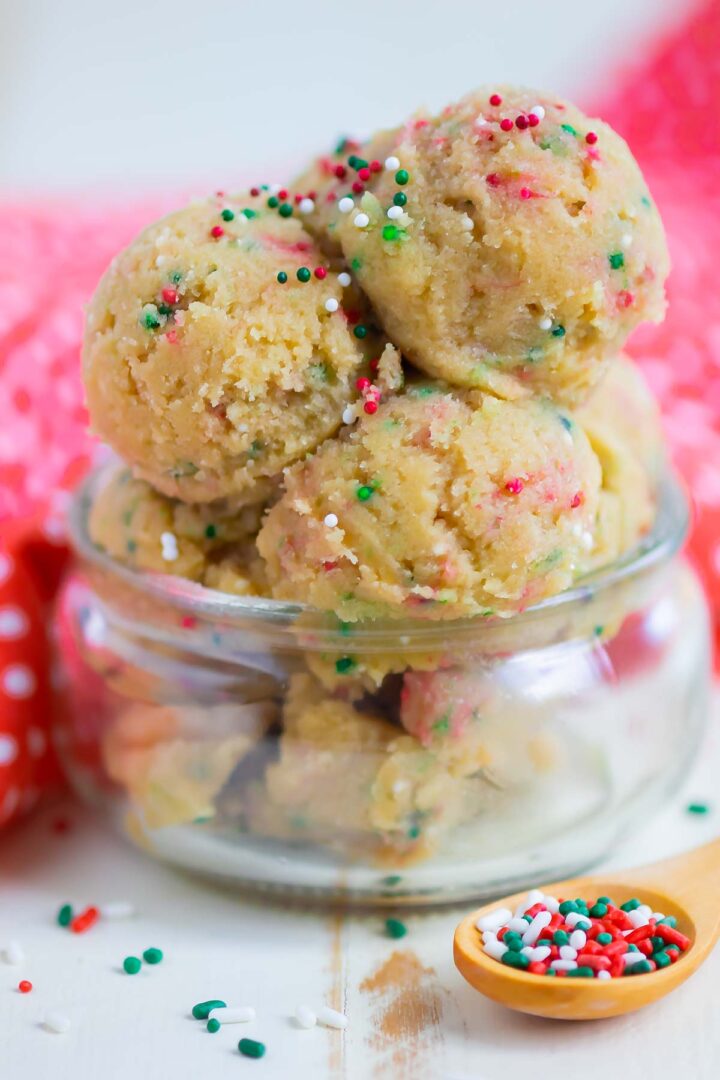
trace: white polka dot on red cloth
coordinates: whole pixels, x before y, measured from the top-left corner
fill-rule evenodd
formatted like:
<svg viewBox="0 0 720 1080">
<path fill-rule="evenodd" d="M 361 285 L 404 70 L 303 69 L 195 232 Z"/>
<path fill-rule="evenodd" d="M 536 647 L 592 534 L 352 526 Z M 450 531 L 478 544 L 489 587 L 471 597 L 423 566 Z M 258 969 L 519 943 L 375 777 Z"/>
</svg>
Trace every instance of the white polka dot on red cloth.
<svg viewBox="0 0 720 1080">
<path fill-rule="evenodd" d="M 0 689 L 9 697 L 15 699 L 24 699 L 29 697 L 34 693 L 36 686 L 36 680 L 32 671 L 26 666 L 22 664 L 13 664 L 5 668 L 0 674 Z"/>
<path fill-rule="evenodd" d="M 20 792 L 18 788 L 14 787 L 9 787 L 0 803 L 0 821 L 4 821 L 11 817 L 19 805 L 20 799 Z"/>
<path fill-rule="evenodd" d="M 27 732 L 27 745 L 29 752 L 32 757 L 39 758 L 44 754 L 47 744 L 47 740 L 44 732 L 38 728 L 30 727 Z"/>
<path fill-rule="evenodd" d="M 0 734 L 0 766 L 8 766 L 14 762 L 18 754 L 18 747 L 16 739 L 12 736 L 7 734 Z"/>
<path fill-rule="evenodd" d="M 28 619 L 22 610 L 16 607 L 10 606 L 0 607 L 0 639 L 17 639 L 25 635 L 28 629 Z"/>
<path fill-rule="evenodd" d="M 14 568 L 13 563 L 9 556 L 0 552 L 0 584 L 6 581 L 12 573 Z"/>
</svg>

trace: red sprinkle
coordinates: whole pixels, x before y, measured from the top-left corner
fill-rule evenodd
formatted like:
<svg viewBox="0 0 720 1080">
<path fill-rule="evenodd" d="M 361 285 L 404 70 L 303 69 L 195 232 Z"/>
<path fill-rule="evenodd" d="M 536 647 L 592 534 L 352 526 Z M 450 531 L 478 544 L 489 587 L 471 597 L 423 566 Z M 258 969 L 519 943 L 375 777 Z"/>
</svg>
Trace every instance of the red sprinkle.
<svg viewBox="0 0 720 1080">
<path fill-rule="evenodd" d="M 197 624 L 197 619 L 192 616 L 183 616 L 181 619 L 181 624 L 182 628 L 187 629 L 193 629 Z"/>
<path fill-rule="evenodd" d="M 364 405 L 364 412 L 371 415 L 375 413 L 378 409 L 378 405 L 377 401 L 373 400 L 367 400 Z"/>
<path fill-rule="evenodd" d="M 530 199 L 532 196 L 532 191 L 526 187 L 522 187 L 519 192 L 520 197 L 523 199 Z"/>
<path fill-rule="evenodd" d="M 383 167 L 380 161 L 374 160 L 369 163 L 369 168 L 372 173 L 377 173 L 381 171 Z"/>
<path fill-rule="evenodd" d="M 361 194 L 364 190 L 364 185 L 359 181 L 353 181 L 352 188 L 353 192 L 357 194 Z"/>
<path fill-rule="evenodd" d="M 344 165 L 339 164 L 333 169 L 334 173 L 337 178 L 341 179 L 345 178 L 347 171 Z"/>
<path fill-rule="evenodd" d="M 505 490 L 511 494 L 520 494 L 524 488 L 524 483 L 518 476 L 508 481 L 505 485 Z"/>
<path fill-rule="evenodd" d="M 323 566 L 324 570 L 329 572 L 335 569 L 339 564 L 335 561 L 324 561 Z"/>
<path fill-rule="evenodd" d="M 252 187 L 250 190 L 250 194 L 252 197 L 256 197 L 260 195 L 260 188 L 256 187 Z"/>
<path fill-rule="evenodd" d="M 597 133 L 591 131 L 586 134 L 585 139 L 586 143 L 592 145 L 596 143 L 598 139 Z"/>
<path fill-rule="evenodd" d="M 288 192 L 286 189 L 282 189 L 277 192 L 279 200 L 286 200 L 288 196 Z"/>
<path fill-rule="evenodd" d="M 496 173 L 491 173 L 486 176 L 486 182 L 492 187 L 496 187 L 500 185 L 501 181 L 500 176 Z"/>
<path fill-rule="evenodd" d="M 529 125 L 529 121 L 527 117 L 523 115 L 521 115 L 516 118 L 515 122 L 515 126 L 520 130 L 525 130 Z"/>
<path fill-rule="evenodd" d="M 167 341 L 171 344 L 176 344 L 178 340 L 177 332 L 175 329 L 171 329 L 164 335 Z"/>
<path fill-rule="evenodd" d="M 165 286 L 162 290 L 162 298 L 165 303 L 169 305 L 175 305 L 178 301 L 178 294 L 176 289 L 171 286 Z"/>
<path fill-rule="evenodd" d="M 369 167 L 364 167 L 358 170 L 358 176 L 361 180 L 365 181 L 370 180 L 371 172 Z"/>
<path fill-rule="evenodd" d="M 18 985 L 18 989 L 20 993 L 25 994 L 31 992 L 33 988 L 33 984 L 28 980 L 21 980 Z"/>
<path fill-rule="evenodd" d="M 367 390 L 371 385 L 371 380 L 366 377 L 361 377 L 356 380 L 356 388 L 361 392 Z"/>
<path fill-rule="evenodd" d="M 326 278 L 327 274 L 327 270 L 324 267 L 320 266 L 314 269 L 314 275 L 318 280 L 322 280 Z"/>
<path fill-rule="evenodd" d="M 584 504 L 585 498 L 584 493 L 581 491 L 574 494 L 571 503 L 571 508 L 575 509 L 579 507 Z"/>
<path fill-rule="evenodd" d="M 664 924 L 661 924 L 654 927 L 655 934 L 663 938 L 667 943 L 678 946 L 683 951 L 689 947 L 690 943 L 690 939 L 685 935 L 675 929 Z"/>
<path fill-rule="evenodd" d="M 95 924 L 99 918 L 99 911 L 95 906 L 90 906 L 83 912 L 73 918 L 70 924 L 70 929 L 75 933 L 83 933 Z"/>
<path fill-rule="evenodd" d="M 530 113 L 527 118 L 528 123 L 530 127 L 534 127 L 538 125 L 540 121 L 539 117 L 534 113 Z"/>
<path fill-rule="evenodd" d="M 500 121 L 500 125 L 501 130 L 507 132 L 513 129 L 513 122 L 510 118 L 505 118 Z"/>
<path fill-rule="evenodd" d="M 224 230 L 221 226 L 217 225 L 212 227 L 210 231 L 210 235 L 214 238 L 218 239 L 224 235 Z"/>
<path fill-rule="evenodd" d="M 498 106 L 502 104 L 502 98 L 499 94 L 495 93 L 489 97 L 489 103 L 493 106 Z"/>
</svg>

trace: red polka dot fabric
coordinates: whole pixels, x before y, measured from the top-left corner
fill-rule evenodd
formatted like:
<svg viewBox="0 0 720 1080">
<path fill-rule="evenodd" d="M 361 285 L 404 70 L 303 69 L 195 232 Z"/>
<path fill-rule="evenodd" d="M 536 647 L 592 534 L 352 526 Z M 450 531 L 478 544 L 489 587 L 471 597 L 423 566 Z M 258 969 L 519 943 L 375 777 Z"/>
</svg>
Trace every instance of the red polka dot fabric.
<svg viewBox="0 0 720 1080">
<path fill-rule="evenodd" d="M 83 308 L 108 261 L 140 227 L 179 200 L 128 207 L 35 201 L 31 204 L 0 202 L 0 557 L 0 827 L 34 805 L 43 790 L 59 778 L 49 739 L 53 700 L 47 627 L 52 596 L 67 556 L 61 533 L 62 510 L 68 495 L 88 467 L 93 454 L 78 372 Z M 720 244 L 720 4 L 712 0 L 664 40 L 635 50 L 642 60 L 614 81 L 612 95 L 595 103 L 598 112 L 626 136 L 641 163 L 668 228 L 673 263 L 668 320 L 660 327 L 640 330 L 629 346 L 660 398 L 675 459 L 693 494 L 697 517 L 690 550 L 703 575 L 720 629 L 720 290 L 715 288 L 716 256 Z"/>
</svg>

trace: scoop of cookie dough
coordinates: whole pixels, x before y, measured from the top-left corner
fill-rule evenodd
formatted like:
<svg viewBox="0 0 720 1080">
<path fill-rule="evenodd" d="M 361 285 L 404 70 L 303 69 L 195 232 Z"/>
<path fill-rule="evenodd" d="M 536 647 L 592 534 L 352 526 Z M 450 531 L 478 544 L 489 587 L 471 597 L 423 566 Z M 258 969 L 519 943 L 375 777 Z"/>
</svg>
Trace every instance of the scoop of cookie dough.
<svg viewBox="0 0 720 1080">
<path fill-rule="evenodd" d="M 257 544 L 265 560 L 273 595 L 335 612 L 342 619 L 405 617 L 444 619 L 481 614 L 511 614 L 569 586 L 590 546 L 598 502 L 600 469 L 584 433 L 570 417 L 546 400 L 509 402 L 475 391 L 450 391 L 435 385 L 419 385 L 385 402 L 340 439 L 327 442 L 316 454 L 286 472 L 284 494 L 266 516 Z"/>
<path fill-rule="evenodd" d="M 238 509 L 224 501 L 201 504 L 188 504 L 158 493 L 146 481 L 134 479 L 128 469 L 118 469 L 100 490 L 92 508 L 89 524 L 90 537 L 96 545 L 124 564 L 142 570 L 176 575 L 222 591 L 239 595 L 264 595 L 267 591 L 264 566 L 255 544 L 264 504 L 252 504 Z"/>
<path fill-rule="evenodd" d="M 588 118 L 572 105 L 537 91 L 506 87 L 476 91 L 434 117 L 409 124 L 394 150 L 390 167 L 371 175 L 350 212 L 341 213 L 338 202 L 329 227 L 390 336 L 408 358 L 427 373 L 456 385 L 489 389 L 502 396 L 517 397 L 533 389 L 572 404 L 581 400 L 603 372 L 604 360 L 615 355 L 632 329 L 642 320 L 658 320 L 663 316 L 668 257 L 661 221 L 636 162 L 623 140 L 603 122 Z"/>
<path fill-rule="evenodd" d="M 261 192 L 256 196 L 211 199 L 193 204 L 152 225 L 115 259 L 103 278 L 89 308 L 84 348 L 84 379 L 93 428 L 142 477 L 163 493 L 192 503 L 228 497 L 247 502 L 265 499 L 264 483 L 335 432 L 373 342 L 360 312 L 352 325 L 343 308 L 343 286 L 297 218 L 292 203 L 278 203 L 280 197 Z"/>
</svg>

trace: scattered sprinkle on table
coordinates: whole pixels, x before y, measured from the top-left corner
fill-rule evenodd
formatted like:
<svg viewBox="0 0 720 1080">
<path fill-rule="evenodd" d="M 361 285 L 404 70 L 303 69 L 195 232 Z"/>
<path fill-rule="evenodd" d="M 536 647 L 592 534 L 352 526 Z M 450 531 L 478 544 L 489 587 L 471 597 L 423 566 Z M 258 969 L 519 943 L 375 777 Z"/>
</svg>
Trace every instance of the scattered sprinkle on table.
<svg viewBox="0 0 720 1080">
<path fill-rule="evenodd" d="M 99 905 L 100 916 L 105 919 L 123 919 L 133 917 L 136 913 L 135 906 L 129 901 L 118 900 Z"/>
<path fill-rule="evenodd" d="M 244 1056 L 252 1058 L 262 1058 L 267 1050 L 264 1044 L 253 1039 L 243 1038 L 238 1042 L 238 1049 Z"/>
<path fill-rule="evenodd" d="M 328 1006 L 323 1006 L 318 1010 L 317 1017 L 317 1021 L 321 1024 L 325 1026 L 337 1029 L 346 1029 L 348 1021 L 347 1016 L 341 1012 L 333 1009 Z"/>
<path fill-rule="evenodd" d="M 218 1009 L 227 1007 L 227 1003 L 220 999 L 210 999 L 205 1001 L 197 1003 L 192 1009 L 192 1014 L 195 1019 L 207 1020 L 211 1011 Z"/>
<path fill-rule="evenodd" d="M 153 947 L 146 949 L 143 953 L 143 960 L 150 965 L 158 965 L 163 959 L 163 953 L 160 949 Z"/>
<path fill-rule="evenodd" d="M 26 994 L 31 992 L 33 988 L 33 984 L 28 980 L 21 980 L 18 985 L 18 991 L 22 994 Z"/>
<path fill-rule="evenodd" d="M 209 1015 L 211 1019 L 217 1019 L 221 1024 L 234 1023 L 247 1023 L 256 1019 L 256 1012 L 254 1007 L 245 1005 L 243 1006 L 223 1006 L 211 1009 Z"/>
<path fill-rule="evenodd" d="M 623 976 L 649 973 L 674 963 L 691 944 L 690 939 L 675 928 L 675 918 L 653 910 L 635 897 L 617 906 L 609 896 L 601 896 L 590 904 L 581 898 L 561 900 L 533 889 L 512 913 L 508 908 L 499 908 L 478 920 L 476 925 L 482 936 L 482 950 L 497 962 L 537 975 L 561 977 L 609 979 Z"/>
<path fill-rule="evenodd" d="M 65 927 L 69 926 L 73 918 L 73 907 L 69 904 L 65 904 L 60 907 L 57 916 L 57 921 L 58 925 Z"/>
<path fill-rule="evenodd" d="M 141 960 L 137 957 L 133 956 L 127 956 L 123 962 L 123 970 L 129 975 L 135 975 L 141 970 L 142 964 Z"/>
<path fill-rule="evenodd" d="M 315 1012 L 306 1005 L 298 1005 L 295 1011 L 295 1019 L 298 1025 L 304 1029 L 310 1029 L 316 1026 L 317 1022 L 317 1016 Z"/>
<path fill-rule="evenodd" d="M 710 811 L 710 807 L 707 803 L 701 802 L 694 802 L 687 805 L 687 812 L 694 815 L 705 815 Z"/>
<path fill-rule="evenodd" d="M 399 939 L 403 937 L 407 934 L 407 927 L 402 921 L 396 918 L 391 917 L 386 919 L 385 926 L 386 932 L 389 937 L 395 939 Z"/>
<path fill-rule="evenodd" d="M 69 1018 L 65 1015 L 58 1012 L 53 1011 L 46 1014 L 43 1021 L 43 1026 L 50 1032 L 58 1034 L 65 1034 L 70 1029 L 71 1023 Z"/>
<path fill-rule="evenodd" d="M 212 1034 L 213 1033 L 217 1033 L 220 1029 L 221 1025 L 219 1021 L 214 1018 L 210 1018 L 207 1023 L 207 1031 Z"/>
</svg>

